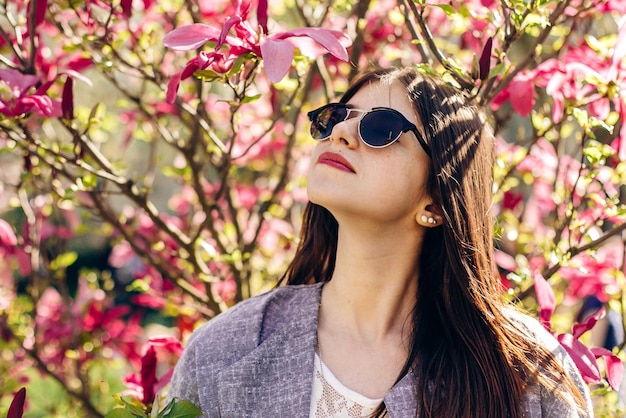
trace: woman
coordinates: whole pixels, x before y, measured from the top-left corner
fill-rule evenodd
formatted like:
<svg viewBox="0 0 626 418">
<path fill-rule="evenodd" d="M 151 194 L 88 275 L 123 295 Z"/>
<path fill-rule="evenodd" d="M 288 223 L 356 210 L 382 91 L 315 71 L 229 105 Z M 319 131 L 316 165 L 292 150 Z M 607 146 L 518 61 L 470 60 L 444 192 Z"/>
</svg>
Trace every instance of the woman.
<svg viewBox="0 0 626 418">
<path fill-rule="evenodd" d="M 505 305 L 493 267 L 493 221 L 490 215 L 493 154 L 493 136 L 480 111 L 461 92 L 412 68 L 370 71 L 357 79 L 338 102 L 310 112 L 312 137 L 320 141 L 314 150 L 308 180 L 309 203 L 306 209 L 299 248 L 283 279 L 287 285 L 243 302 L 194 332 L 176 369 L 169 396 L 187 399 L 199 405 L 206 416 L 309 417 L 352 416 L 429 417 L 591 417 L 592 413 L 587 388 L 564 349 L 538 323 Z"/>
</svg>

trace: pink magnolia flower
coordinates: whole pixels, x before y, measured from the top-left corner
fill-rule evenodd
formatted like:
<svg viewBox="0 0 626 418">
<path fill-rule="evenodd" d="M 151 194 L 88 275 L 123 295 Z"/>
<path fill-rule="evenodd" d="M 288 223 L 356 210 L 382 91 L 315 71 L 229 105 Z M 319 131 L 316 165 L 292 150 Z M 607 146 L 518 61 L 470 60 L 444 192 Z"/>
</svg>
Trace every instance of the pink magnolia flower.
<svg viewBox="0 0 626 418">
<path fill-rule="evenodd" d="M 604 358 L 606 365 L 606 379 L 614 390 L 618 391 L 622 381 L 624 367 L 619 357 L 608 350 L 596 347 L 589 348 L 579 340 L 582 335 L 593 328 L 597 321 L 604 316 L 606 309 L 602 308 L 588 317 L 584 322 L 574 325 L 571 333 L 562 333 L 557 336 L 558 341 L 569 354 L 585 381 L 591 383 L 599 383 L 602 379 L 597 359 Z M 538 273 L 534 273 L 535 289 L 540 312 L 540 320 L 549 332 L 553 332 L 550 320 L 555 307 L 554 294 L 548 282 Z"/>
<path fill-rule="evenodd" d="M 605 302 L 609 300 L 611 294 L 618 292 L 619 286 L 616 280 L 615 273 L 620 267 L 622 262 L 624 245 L 619 242 L 614 242 L 609 245 L 605 245 L 599 248 L 596 254 L 592 255 L 585 253 L 579 254 L 571 259 L 568 263 L 559 270 L 559 273 L 569 284 L 565 298 L 565 303 L 571 303 L 591 295 L 597 297 L 600 301 Z"/>
<path fill-rule="evenodd" d="M 510 102 L 512 108 L 519 114 L 524 117 L 529 115 L 534 107 L 535 99 L 534 94 L 536 71 L 525 70 L 520 72 L 499 95 L 495 97 L 491 104 L 492 109 L 497 110 L 504 102 Z"/>
<path fill-rule="evenodd" d="M 571 334 L 567 333 L 560 334 L 557 338 L 568 353 L 576 365 L 585 381 L 591 383 L 599 383 L 602 379 L 597 359 L 603 358 L 606 365 L 606 378 L 613 390 L 618 391 L 622 382 L 624 370 L 624 365 L 619 357 L 607 349 L 600 347 L 594 347 L 590 348 L 584 345 L 579 339 L 582 335 L 593 328 L 598 320 L 604 317 L 606 311 L 603 307 L 587 318 L 584 322 L 574 325 L 573 329 Z"/>
<path fill-rule="evenodd" d="M 164 356 L 177 358 L 182 354 L 183 348 L 179 340 L 170 336 L 150 338 L 147 343 L 147 349 L 141 358 L 140 373 L 130 373 L 123 379 L 129 389 L 122 394 L 129 395 L 141 400 L 144 404 L 148 405 L 153 402 L 158 392 L 170 382 L 174 367 L 172 365 L 167 372 L 158 378 L 158 364 L 160 359 L 162 361 Z M 170 360 L 168 364 L 173 365 L 174 361 Z"/>
<path fill-rule="evenodd" d="M 303 54 L 315 57 L 327 52 L 340 59 L 348 61 L 346 47 L 350 45 L 350 40 L 343 32 L 319 28 L 298 28 L 269 35 L 267 24 L 267 1 L 262 0 L 258 2 L 256 27 L 247 19 L 252 4 L 233 0 L 233 5 L 236 13 L 225 21 L 221 29 L 204 24 L 197 23 L 176 29 L 164 37 L 164 45 L 175 50 L 186 51 L 197 49 L 209 41 L 215 42 L 214 50 L 210 52 L 201 51 L 196 58 L 189 61 L 183 71 L 172 77 L 168 86 L 168 101 L 174 100 L 180 81 L 192 75 L 195 71 L 209 68 L 218 73 L 223 74 L 229 71 L 237 57 L 250 53 L 263 59 L 266 73 L 272 82 L 278 82 L 287 74 L 292 63 L 296 45 Z M 235 31 L 235 36 L 230 35 L 231 30 Z M 307 42 L 307 38 L 316 42 Z M 221 50 L 225 45 L 226 51 Z"/>
<path fill-rule="evenodd" d="M 610 106 L 609 102 L 613 103 L 622 120 L 626 120 L 626 67 L 623 62 L 626 55 L 626 16 L 619 24 L 617 40 L 609 55 L 604 57 L 596 52 L 586 45 L 570 50 L 558 60 L 548 60 L 537 67 L 537 85 L 546 88 L 547 93 L 554 98 L 553 119 L 557 123 L 563 116 L 564 106 L 567 101 L 579 102 L 584 98 L 589 104 L 589 108 L 593 116 L 603 119 L 607 116 Z M 620 131 L 612 145 L 618 151 L 619 160 L 626 161 L 626 124 L 622 123 Z M 606 95 L 599 95 L 596 84 L 603 84 L 608 87 Z"/>
<path fill-rule="evenodd" d="M 623 15 L 626 14 L 626 3 L 622 0 L 607 0 L 597 1 L 598 0 L 591 2 L 592 6 L 582 16 L 587 16 L 593 14 L 603 14 L 611 12 L 617 12 Z M 565 11 L 565 14 L 572 16 L 576 15 L 579 11 L 581 4 L 585 4 L 584 8 L 588 7 L 584 0 L 573 0 Z"/>
<path fill-rule="evenodd" d="M 555 308 L 555 296 L 551 287 L 545 278 L 537 270 L 533 276 L 538 305 L 539 305 L 540 321 L 545 328 L 549 331 L 551 331 L 551 324 L 550 320 Z"/>
<path fill-rule="evenodd" d="M 17 239 L 14 232 L 9 223 L 2 219 L 0 219 L 0 248 L 7 246 L 12 247 L 17 245 Z"/>
<path fill-rule="evenodd" d="M 619 24 L 617 39 L 614 46 L 606 56 L 598 53 L 585 44 L 569 50 L 557 59 L 550 59 L 540 64 L 537 68 L 520 72 L 506 89 L 492 101 L 492 108 L 496 109 L 506 101 L 510 101 L 513 108 L 522 116 L 528 115 L 534 106 L 534 85 L 545 88 L 547 94 L 553 98 L 552 119 L 556 124 L 564 117 L 567 103 L 585 103 L 591 114 L 603 121 L 608 115 L 611 102 L 620 115 L 620 120 L 626 120 L 626 68 L 623 61 L 626 56 L 626 17 Z M 619 160 L 626 161 L 626 124 L 622 123 L 619 134 L 611 145 L 618 151 Z M 605 95 L 601 95 L 598 90 L 599 85 L 607 86 Z M 614 4 L 605 3 L 606 8 L 618 7 Z"/>
<path fill-rule="evenodd" d="M 55 102 L 42 91 L 38 90 L 33 94 L 28 93 L 34 86 L 40 82 L 40 78 L 34 75 L 25 74 L 13 69 L 2 69 L 0 72 L 0 113 L 12 117 L 21 116 L 31 112 L 44 116 L 55 116 L 60 109 L 58 102 L 56 107 Z"/>
<path fill-rule="evenodd" d="M 234 304 L 234 299 L 236 295 L 237 285 L 231 273 L 223 280 L 212 283 L 212 291 L 223 301 L 230 305 Z"/>
</svg>

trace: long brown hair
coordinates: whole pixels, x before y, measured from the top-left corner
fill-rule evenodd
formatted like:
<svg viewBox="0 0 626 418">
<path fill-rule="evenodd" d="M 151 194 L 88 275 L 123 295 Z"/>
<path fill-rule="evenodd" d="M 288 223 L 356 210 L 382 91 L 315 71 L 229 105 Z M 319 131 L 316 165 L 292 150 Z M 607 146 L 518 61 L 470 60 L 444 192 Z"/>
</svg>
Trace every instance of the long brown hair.
<svg viewBox="0 0 626 418">
<path fill-rule="evenodd" d="M 535 344 L 521 327 L 510 320 L 504 311 L 506 305 L 500 291 L 500 282 L 493 269 L 493 222 L 491 215 L 494 152 L 493 135 L 483 113 L 466 95 L 438 79 L 423 74 L 414 68 L 372 70 L 357 78 L 342 97 L 340 102 L 346 102 L 366 84 L 375 81 L 402 83 L 420 121 L 432 154 L 427 188 L 444 217 L 443 226 L 427 229 L 420 259 L 419 279 L 413 318 L 413 327 L 409 355 L 398 381 L 413 367 L 418 380 L 418 414 L 425 417 L 507 417 L 516 418 L 524 416 L 524 395 L 529 385 L 537 383 L 551 391 L 573 394 L 577 406 L 584 408 L 584 398 L 548 350 Z M 303 284 L 330 280 L 334 271 L 337 246 L 338 225 L 330 211 L 310 202 L 305 209 L 300 245 L 294 259 L 282 279 L 286 284 Z"/>
</svg>

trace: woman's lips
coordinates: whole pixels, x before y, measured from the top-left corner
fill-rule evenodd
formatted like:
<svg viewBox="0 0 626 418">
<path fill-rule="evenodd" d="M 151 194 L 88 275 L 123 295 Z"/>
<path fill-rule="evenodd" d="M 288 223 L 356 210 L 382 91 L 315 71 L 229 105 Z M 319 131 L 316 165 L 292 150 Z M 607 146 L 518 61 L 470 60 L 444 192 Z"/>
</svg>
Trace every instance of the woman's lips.
<svg viewBox="0 0 626 418">
<path fill-rule="evenodd" d="M 355 173 L 355 171 L 351 164 L 344 158 L 340 155 L 335 153 L 329 152 L 324 152 L 319 156 L 318 161 L 319 164 L 324 164 L 346 172 Z"/>
</svg>

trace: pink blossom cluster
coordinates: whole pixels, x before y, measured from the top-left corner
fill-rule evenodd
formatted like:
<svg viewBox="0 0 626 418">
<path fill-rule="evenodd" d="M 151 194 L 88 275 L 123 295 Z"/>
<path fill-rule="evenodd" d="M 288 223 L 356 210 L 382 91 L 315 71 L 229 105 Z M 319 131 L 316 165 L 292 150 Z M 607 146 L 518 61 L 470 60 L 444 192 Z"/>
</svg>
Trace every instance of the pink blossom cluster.
<svg viewBox="0 0 626 418">
<path fill-rule="evenodd" d="M 263 59 L 267 76 L 274 83 L 280 81 L 287 73 L 291 67 L 296 46 L 305 55 L 315 57 L 325 52 L 345 61 L 349 58 L 345 47 L 351 43 L 345 34 L 338 31 L 319 28 L 298 28 L 283 32 L 269 33 L 268 21 L 267 0 L 258 0 L 255 24 L 249 18 L 252 2 L 233 0 L 234 15 L 227 18 L 221 27 L 198 23 L 178 28 L 168 34 L 163 41 L 166 46 L 179 51 L 187 51 L 197 49 L 209 41 L 216 44 L 210 52 L 200 51 L 197 56 L 189 61 L 183 71 L 173 76 L 170 81 L 167 95 L 169 103 L 174 100 L 180 81 L 190 77 L 196 71 L 208 68 L 219 74 L 227 74 L 232 68 L 237 58 L 250 54 Z M 230 35 L 231 29 L 236 35 Z M 224 46 L 226 51 L 222 51 Z"/>
<path fill-rule="evenodd" d="M 626 119 L 626 66 L 624 58 L 626 57 L 626 17 L 619 23 L 618 34 L 610 54 L 604 56 L 587 44 L 583 44 L 570 48 L 557 59 L 549 59 L 534 68 L 520 72 L 500 95 L 493 100 L 492 107 L 497 110 L 504 102 L 509 102 L 514 110 L 521 116 L 528 116 L 534 108 L 536 99 L 535 87 L 541 87 L 553 100 L 552 117 L 553 123 L 559 123 L 571 110 L 566 109 L 569 103 L 585 103 L 590 114 L 602 121 L 606 120 L 611 109 L 615 109 L 622 121 Z M 626 160 L 626 124 L 621 124 L 618 135 L 611 145 L 616 150 L 621 161 Z"/>
</svg>

